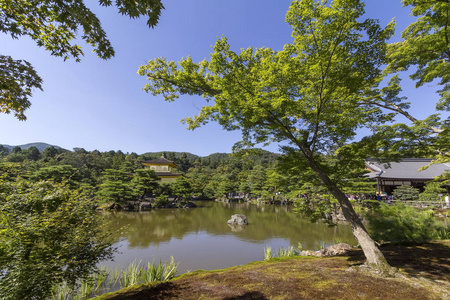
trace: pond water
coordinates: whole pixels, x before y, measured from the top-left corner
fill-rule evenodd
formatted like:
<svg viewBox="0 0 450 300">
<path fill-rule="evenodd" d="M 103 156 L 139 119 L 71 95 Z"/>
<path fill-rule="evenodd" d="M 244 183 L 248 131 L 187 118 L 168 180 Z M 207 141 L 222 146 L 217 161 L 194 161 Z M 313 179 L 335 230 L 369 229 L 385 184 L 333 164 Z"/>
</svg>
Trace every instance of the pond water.
<svg viewBox="0 0 450 300">
<path fill-rule="evenodd" d="M 325 246 L 341 242 L 357 245 L 349 225 L 339 225 L 335 227 L 330 227 L 323 222 L 311 223 L 294 213 L 291 206 L 259 205 L 244 203 L 228 203 L 209 201 L 195 202 L 201 207 L 189 209 L 162 209 L 145 212 L 118 212 L 106 214 L 106 218 L 110 221 L 110 228 L 118 251 L 113 261 L 105 262 L 101 265 L 124 268 L 134 261 L 146 264 L 149 261 L 161 262 L 169 261 L 171 256 L 179 263 L 178 274 L 201 269 L 209 270 L 226 268 L 232 266 L 263 260 L 265 247 L 270 246 L 274 255 L 280 247 L 286 248 L 290 246 L 297 248 L 300 243 L 303 249 L 317 250 Z M 233 214 L 243 214 L 247 216 L 249 224 L 241 230 L 228 227 L 227 222 Z"/>
</svg>

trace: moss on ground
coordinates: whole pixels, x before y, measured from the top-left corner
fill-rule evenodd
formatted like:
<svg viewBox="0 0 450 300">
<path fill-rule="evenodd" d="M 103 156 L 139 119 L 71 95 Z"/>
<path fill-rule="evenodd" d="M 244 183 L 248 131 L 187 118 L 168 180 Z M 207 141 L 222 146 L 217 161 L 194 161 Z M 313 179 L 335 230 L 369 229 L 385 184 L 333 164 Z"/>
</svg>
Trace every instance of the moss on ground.
<svg viewBox="0 0 450 300">
<path fill-rule="evenodd" d="M 266 262 L 258 262 L 222 270 L 210 271 L 198 271 L 180 276 L 169 282 L 159 283 L 130 288 L 94 298 L 98 300 L 145 299 L 221 299 L 227 300 L 236 299 L 403 299 L 448 299 L 450 295 L 450 241 L 443 241 L 414 246 L 388 245 L 381 248 L 389 263 L 394 267 L 399 268 L 404 276 L 389 278 L 378 276 L 369 272 L 352 271 L 351 267 L 361 266 L 365 260 L 361 250 L 352 251 L 344 256 L 320 258 L 299 257 L 276 259 Z"/>
</svg>

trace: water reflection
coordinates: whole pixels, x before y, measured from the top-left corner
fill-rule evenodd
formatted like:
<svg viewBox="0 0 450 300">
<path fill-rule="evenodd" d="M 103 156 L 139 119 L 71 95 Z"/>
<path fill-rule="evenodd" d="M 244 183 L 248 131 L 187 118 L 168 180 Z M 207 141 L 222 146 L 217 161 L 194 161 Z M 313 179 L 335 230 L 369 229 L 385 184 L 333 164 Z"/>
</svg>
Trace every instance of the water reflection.
<svg viewBox="0 0 450 300">
<path fill-rule="evenodd" d="M 113 233 L 113 239 L 120 252 L 115 258 L 115 262 L 107 264 L 115 266 L 126 265 L 134 260 L 148 261 L 153 259 L 165 261 L 172 255 L 180 262 L 180 269 L 182 273 L 188 270 L 222 268 L 263 259 L 263 250 L 264 246 L 270 246 L 275 250 L 281 247 L 298 246 L 299 242 L 306 249 L 317 249 L 338 242 L 355 243 L 350 227 L 346 225 L 330 227 L 321 222 L 310 223 L 291 211 L 290 207 L 282 206 L 259 206 L 246 203 L 198 202 L 201 207 L 192 209 L 164 209 L 141 213 L 125 212 L 108 213 L 104 216 L 111 222 L 110 229 Z M 242 228 L 230 228 L 227 223 L 232 214 L 245 214 L 250 224 Z"/>
</svg>

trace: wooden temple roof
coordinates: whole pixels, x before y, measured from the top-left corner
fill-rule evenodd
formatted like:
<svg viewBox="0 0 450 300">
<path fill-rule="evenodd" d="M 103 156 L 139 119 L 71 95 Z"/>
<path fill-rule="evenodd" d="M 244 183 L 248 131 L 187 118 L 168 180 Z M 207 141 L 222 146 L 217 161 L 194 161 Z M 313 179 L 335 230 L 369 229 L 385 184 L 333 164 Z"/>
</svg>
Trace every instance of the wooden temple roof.
<svg viewBox="0 0 450 300">
<path fill-rule="evenodd" d="M 426 170 L 419 171 L 419 169 L 431 163 L 433 159 L 419 158 L 405 158 L 398 162 L 380 163 L 373 161 L 366 161 L 366 167 L 371 171 L 368 175 L 369 178 L 389 179 L 393 179 L 430 180 L 433 178 L 442 174 L 447 171 L 450 171 L 450 163 L 431 164 Z"/>
<path fill-rule="evenodd" d="M 177 165 L 172 161 L 165 159 L 167 158 L 161 157 L 159 158 L 142 162 L 143 164 L 154 165 L 168 165 L 174 167 L 180 167 Z"/>
</svg>

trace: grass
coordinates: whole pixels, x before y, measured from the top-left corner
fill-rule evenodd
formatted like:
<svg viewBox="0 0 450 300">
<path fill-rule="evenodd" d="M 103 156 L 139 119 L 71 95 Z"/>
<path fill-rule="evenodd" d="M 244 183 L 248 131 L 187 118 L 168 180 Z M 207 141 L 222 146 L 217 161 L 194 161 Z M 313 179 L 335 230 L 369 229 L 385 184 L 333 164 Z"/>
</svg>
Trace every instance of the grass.
<svg viewBox="0 0 450 300">
<path fill-rule="evenodd" d="M 139 263 L 133 262 L 124 270 L 105 268 L 100 269 L 99 272 L 93 274 L 87 279 L 79 281 L 74 289 L 70 287 L 65 283 L 54 287 L 52 300 L 65 300 L 69 299 L 76 300 L 82 300 L 120 289 L 140 284 L 146 284 L 152 282 L 161 282 L 169 280 L 176 276 L 178 264 L 175 263 L 172 256 L 169 263 L 160 263 L 156 265 L 154 262 L 149 262 L 146 267 L 142 266 L 140 261 Z"/>
<path fill-rule="evenodd" d="M 264 259 L 265 261 L 269 260 L 273 258 L 272 250 L 270 246 L 268 246 L 264 248 Z"/>
<path fill-rule="evenodd" d="M 295 248 L 291 246 L 287 248 L 282 247 L 277 251 L 278 257 L 291 257 L 299 254 L 299 252 L 294 249 Z"/>
<path fill-rule="evenodd" d="M 290 257 L 294 256 L 299 255 L 300 252 L 296 250 L 293 246 L 291 246 L 287 248 L 282 247 L 277 250 L 277 256 L 281 258 L 282 257 Z M 266 261 L 270 260 L 275 257 L 272 253 L 272 248 L 269 246 L 268 246 L 264 248 L 264 261 Z M 303 248 L 302 247 L 300 243 L 299 245 L 299 249 Z"/>
<path fill-rule="evenodd" d="M 418 245 L 386 245 L 380 248 L 392 266 L 400 269 L 402 275 L 394 278 L 384 278 L 355 267 L 363 264 L 364 258 L 361 250 L 353 250 L 344 256 L 319 258 L 313 257 L 280 257 L 273 258 L 268 261 L 258 262 L 217 271 L 197 271 L 183 275 L 167 282 L 146 284 L 97 297 L 96 300 L 149 299 L 206 299 L 210 300 L 219 299 L 376 299 L 450 299 L 450 240 L 431 243 Z"/>
</svg>

